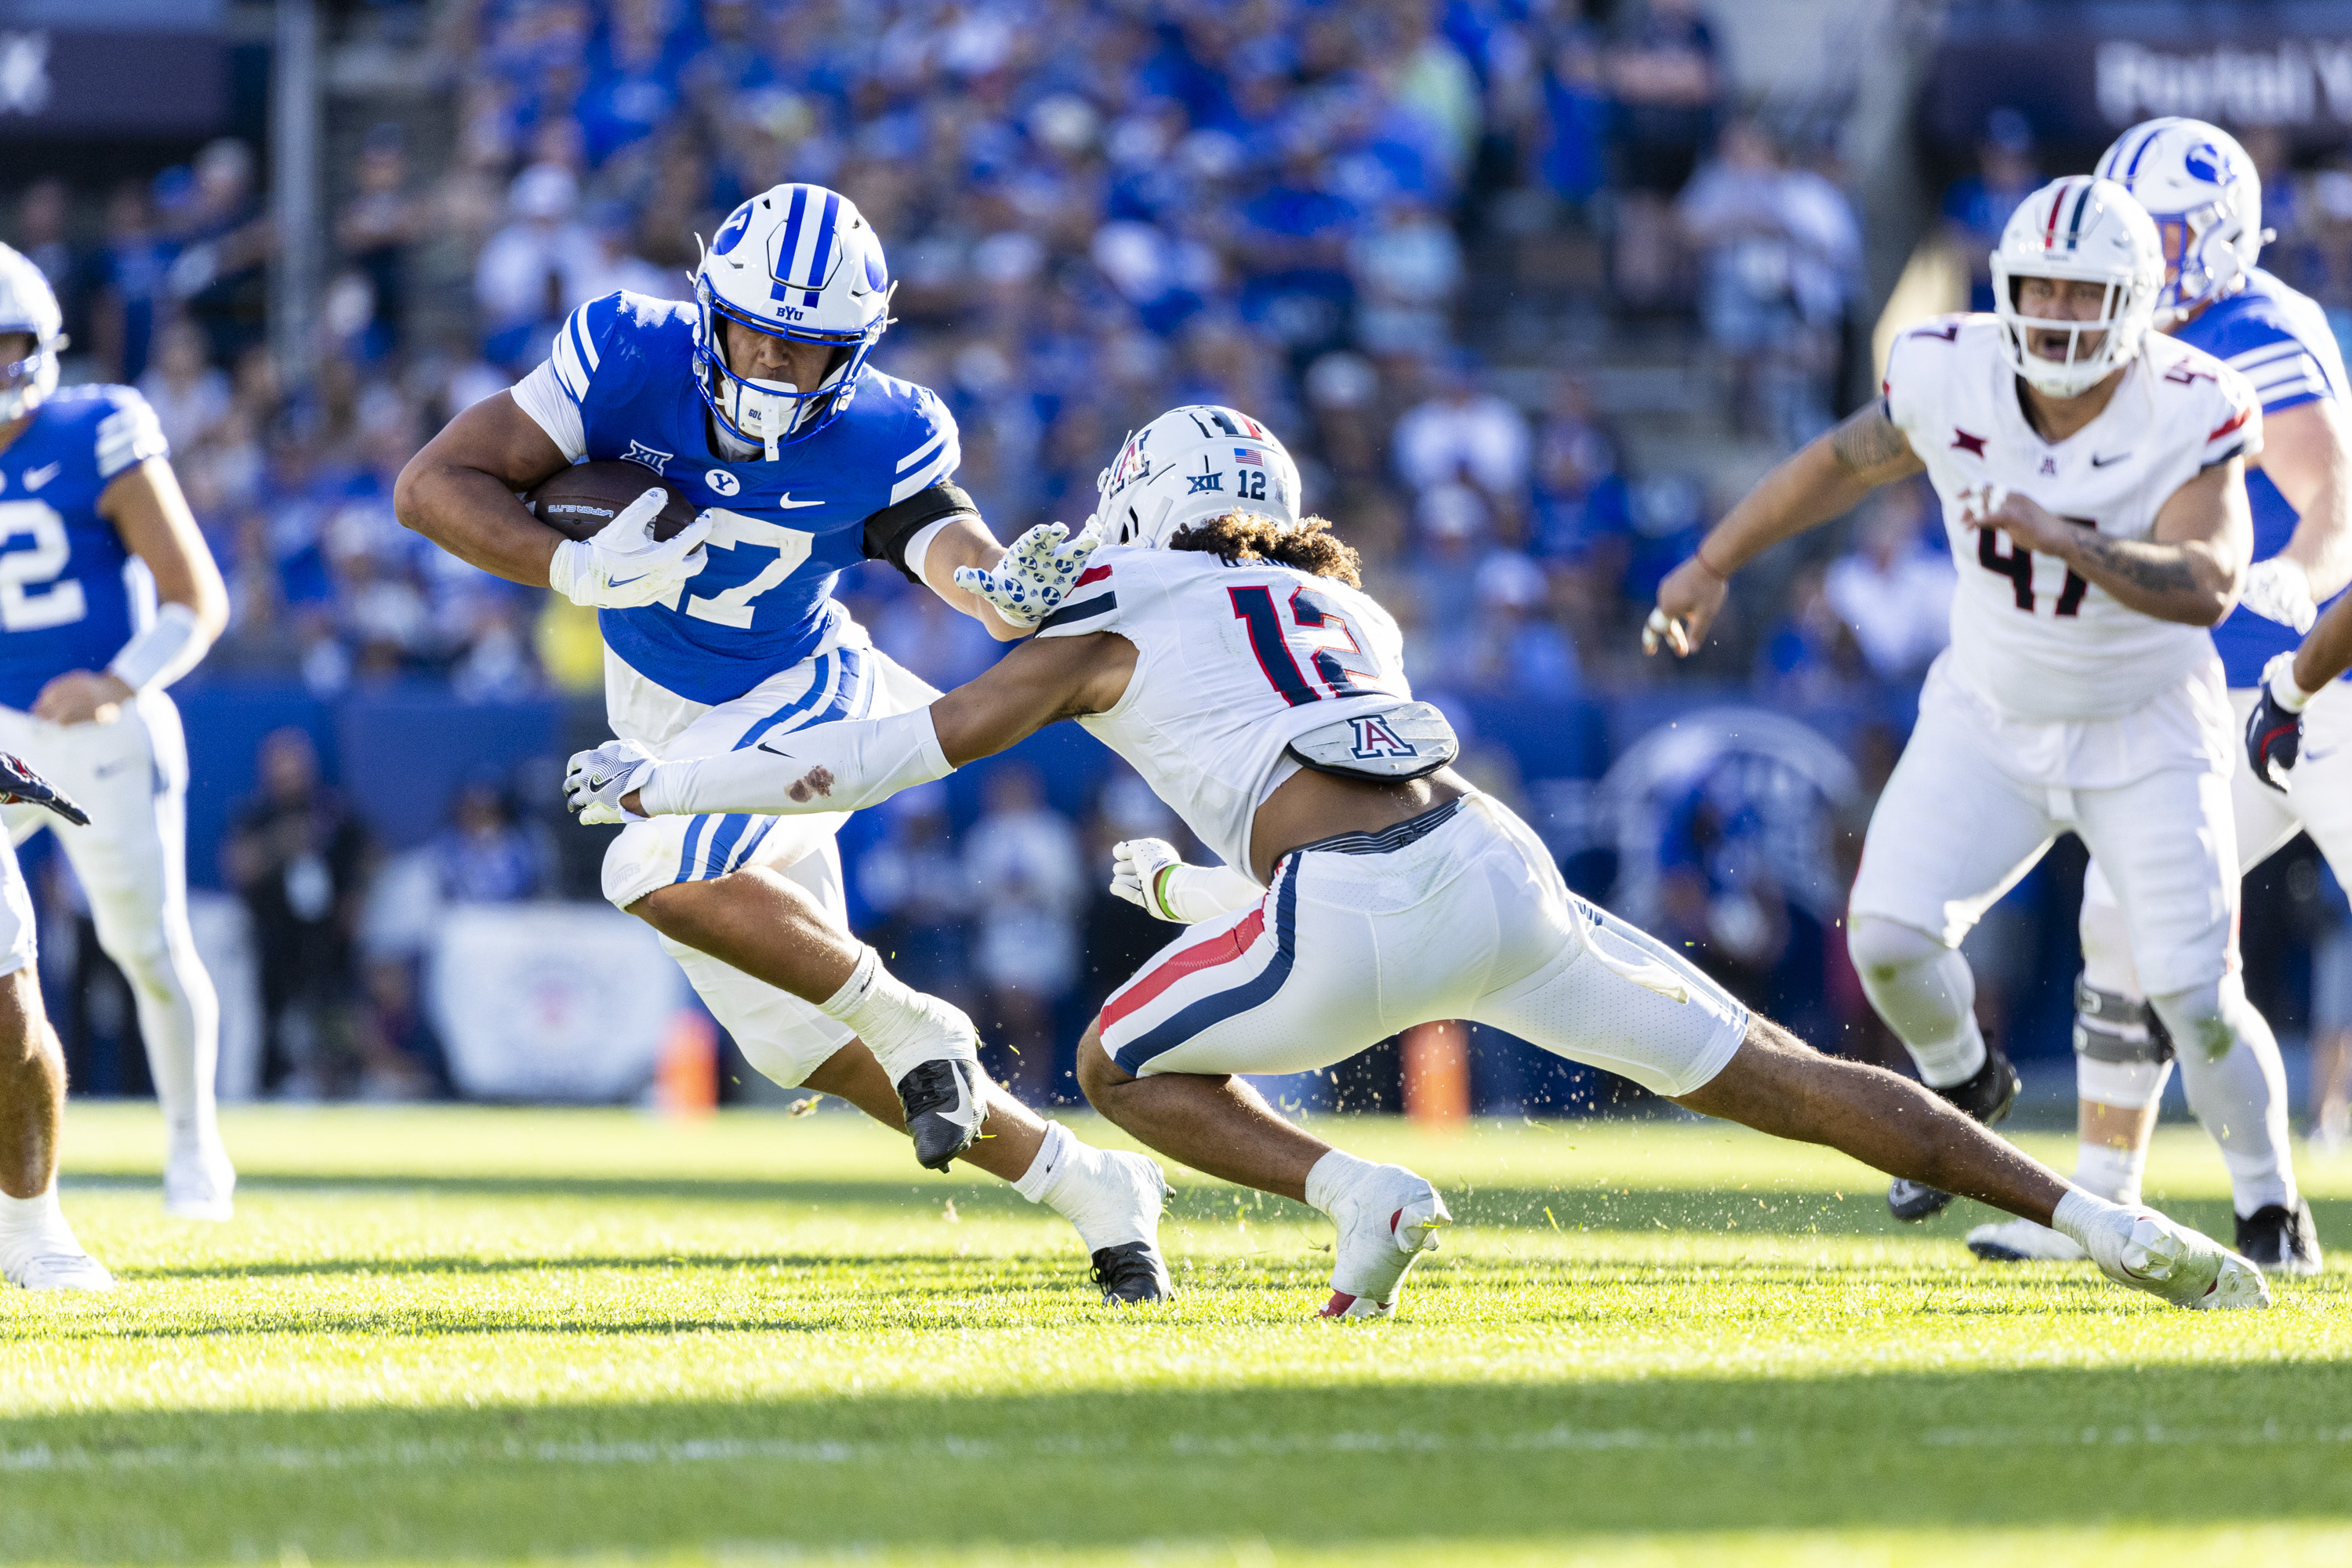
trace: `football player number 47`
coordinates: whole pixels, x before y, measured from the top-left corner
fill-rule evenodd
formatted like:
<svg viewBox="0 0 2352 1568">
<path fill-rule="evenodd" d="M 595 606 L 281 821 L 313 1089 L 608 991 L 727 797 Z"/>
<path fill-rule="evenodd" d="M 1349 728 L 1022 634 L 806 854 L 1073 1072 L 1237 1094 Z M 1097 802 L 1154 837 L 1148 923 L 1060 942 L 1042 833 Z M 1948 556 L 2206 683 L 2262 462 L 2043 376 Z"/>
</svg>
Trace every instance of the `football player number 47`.
<svg viewBox="0 0 2352 1568">
<path fill-rule="evenodd" d="M 78 622 L 88 614 L 84 590 L 79 581 L 56 582 L 69 562 L 70 543 L 61 514 L 44 501 L 20 500 L 0 503 L 0 630 L 14 632 L 44 630 Z M 31 548 L 21 547 L 16 541 L 23 535 L 30 535 Z"/>
<path fill-rule="evenodd" d="M 753 623 L 753 599 L 782 584 L 811 554 L 814 535 L 715 507 L 709 511 L 714 521 L 708 546 L 730 551 L 746 546 L 772 548 L 777 552 L 776 558 L 746 581 L 709 596 L 693 595 L 687 599 L 683 612 L 691 617 L 748 630 Z M 680 590 L 691 589 L 691 579 Z"/>
<path fill-rule="evenodd" d="M 2033 584 L 2033 557 L 2031 551 L 2012 544 L 2003 551 L 2004 537 L 1998 529 L 1987 527 L 1978 531 L 1979 565 L 2011 581 L 2014 606 L 2031 615 L 2037 608 Z M 2070 617 L 2077 615 L 2090 584 L 2070 568 L 2053 610 L 2056 616 Z M 2070 524 L 2096 530 L 2095 520 L 2071 516 L 2061 519 Z"/>
</svg>

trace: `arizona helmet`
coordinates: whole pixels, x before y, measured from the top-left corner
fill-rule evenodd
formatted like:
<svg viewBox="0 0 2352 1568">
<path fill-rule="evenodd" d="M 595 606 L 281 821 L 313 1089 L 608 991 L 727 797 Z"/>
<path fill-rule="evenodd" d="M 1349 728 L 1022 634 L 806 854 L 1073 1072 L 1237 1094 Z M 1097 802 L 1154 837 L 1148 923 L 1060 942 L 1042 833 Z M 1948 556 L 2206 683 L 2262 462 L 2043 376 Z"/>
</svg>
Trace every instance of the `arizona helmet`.
<svg viewBox="0 0 2352 1568">
<path fill-rule="evenodd" d="M 887 326 L 891 287 L 879 238 L 849 198 L 820 185 L 781 184 L 745 201 L 723 222 L 701 257 L 695 280 L 697 384 L 720 428 L 776 458 L 780 446 L 808 438 L 841 416 L 851 403 L 867 358 Z M 795 342 L 829 345 L 838 351 L 820 384 L 804 390 L 788 382 L 740 376 L 728 363 L 719 328 L 722 319 L 748 331 Z"/>
<path fill-rule="evenodd" d="M 26 333 L 35 341 L 33 353 L 0 367 L 0 422 L 11 421 L 37 407 L 55 390 L 58 376 L 58 351 L 65 345 L 60 306 L 44 274 L 27 257 L 0 243 L 0 333 Z"/>
<path fill-rule="evenodd" d="M 1282 443 L 1266 427 L 1232 407 L 1194 404 L 1169 410 L 1127 437 L 1112 465 L 1098 475 L 1097 521 L 1109 543 L 1162 548 L 1181 529 L 1236 510 L 1260 514 L 1285 524 L 1297 523 L 1302 491 L 1297 468 Z"/>
<path fill-rule="evenodd" d="M 2026 198 L 2010 220 L 1990 261 L 2002 352 L 2011 370 L 2046 395 L 2070 398 L 2086 391 L 2137 354 L 2150 330 L 2165 269 L 2160 240 L 2151 217 L 2121 184 L 2092 176 L 2072 175 L 2054 181 Z M 2025 277 L 2095 282 L 2105 287 L 2100 314 L 2092 320 L 2027 317 L 2018 306 L 2019 284 Z M 2067 334 L 2064 358 L 2048 358 L 2032 351 L 2030 335 L 2057 331 Z"/>
<path fill-rule="evenodd" d="M 2209 122 L 2167 116 L 2141 123 L 2124 133 L 2097 162 L 2096 175 L 2122 184 L 2150 214 L 2161 239 L 2168 278 L 2158 302 L 2158 325 L 2167 328 L 2208 302 L 2234 292 L 2253 267 L 2267 236 L 2262 224 L 2260 176 L 2249 156 L 2230 134 Z"/>
</svg>

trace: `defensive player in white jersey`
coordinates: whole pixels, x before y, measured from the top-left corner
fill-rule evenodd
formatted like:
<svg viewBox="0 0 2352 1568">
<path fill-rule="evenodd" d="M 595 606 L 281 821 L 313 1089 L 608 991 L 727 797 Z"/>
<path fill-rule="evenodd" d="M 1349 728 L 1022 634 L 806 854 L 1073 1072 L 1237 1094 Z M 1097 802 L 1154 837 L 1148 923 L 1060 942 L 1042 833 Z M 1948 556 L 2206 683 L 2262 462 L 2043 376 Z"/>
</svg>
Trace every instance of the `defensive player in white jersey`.
<svg viewBox="0 0 2352 1568">
<path fill-rule="evenodd" d="M 2240 717 L 2253 709 L 2267 664 L 2292 652 L 2295 638 L 2352 577 L 2352 448 L 2341 406 L 2348 387 L 2336 339 L 2320 307 L 2256 266 L 2263 234 L 2259 176 L 2242 148 L 2217 126 L 2168 117 L 2132 127 L 2102 157 L 2095 172 L 2129 188 L 2157 222 L 2168 264 L 2156 324 L 2246 374 L 2263 405 L 2263 445 L 2247 475 L 2255 556 L 2238 608 L 2211 633 Z M 2074 1181 L 2117 1202 L 2137 1197 L 2158 1108 L 2177 1047 L 2149 1007 L 2133 962 L 2123 910 L 2096 860 L 2087 874 L 2080 925 L 2084 954 L 2076 1027 L 2080 1142 Z M 2200 1050 L 2179 1055 L 2188 1102 L 2220 1146 L 2234 1190 L 2237 1249 L 2269 1271 L 2315 1273 L 2322 1262 L 2316 1228 L 2293 1173 L 2284 1068 L 2265 1035 L 2252 1036 L 2214 1060 Z M 2307 721 L 2317 739 L 2292 797 L 2240 769 L 2231 784 L 2242 868 L 2250 869 L 2306 829 L 2343 878 L 2352 880 L 2352 688 L 2336 683 L 2319 692 Z M 1967 1242 L 1980 1256 L 1999 1259 L 2079 1259 L 2080 1250 L 2062 1236 L 2020 1220 L 1976 1227 Z"/>
<path fill-rule="evenodd" d="M 11 843 L 0 838 L 0 917 L 5 917 L 0 949 L 0 1279 L 34 1290 L 108 1290 L 113 1279 L 81 1246 L 61 1211 L 55 1184 L 66 1084 L 64 1055 L 47 1019 L 37 981 L 34 912 Z M 0 805 L 47 810 L 78 827 L 89 821 L 80 808 L 16 757 L 0 752 Z"/>
<path fill-rule="evenodd" d="M 879 651 L 830 593 L 840 569 L 882 558 L 1007 640 L 1026 634 L 1068 587 L 1096 540 L 1045 526 L 1005 552 L 952 479 L 961 458 L 954 419 L 934 394 L 868 366 L 892 294 L 879 239 L 845 196 L 799 184 L 761 192 L 729 215 L 700 262 L 692 306 L 621 292 L 586 303 L 567 319 L 550 359 L 515 388 L 467 409 L 410 462 L 395 495 L 402 520 L 477 566 L 598 608 L 613 731 L 676 757 L 726 752 L 795 729 L 919 706 L 933 691 Z M 959 1155 L 1056 1209 L 1080 1232 L 1108 1295 L 1127 1301 L 1167 1293 L 1154 1239 L 1164 1187 L 1156 1164 L 1139 1154 L 1094 1151 L 985 1081 L 971 1021 L 946 1003 L 909 992 L 849 932 L 835 834 L 841 821 L 736 813 L 634 825 L 615 839 L 604 864 L 606 898 L 652 925 L 753 1066 L 777 1082 L 835 1093 L 912 1137 L 921 1163 L 940 1170 Z M 665 494 L 652 489 L 590 542 L 569 541 L 537 521 L 515 496 L 582 458 L 630 460 L 664 476 L 706 510 L 669 542 L 649 538 Z"/>
<path fill-rule="evenodd" d="M 2231 610 L 2247 569 L 2251 536 L 2243 464 L 2260 447 L 2261 413 L 2246 379 L 2201 352 L 2149 330 L 2165 268 L 2155 224 L 2120 184 L 2076 175 L 2047 184 L 2018 209 L 1991 259 L 1998 313 L 1947 318 L 1900 335 L 1891 353 L 1883 397 L 1770 471 L 1663 584 L 1644 641 L 1688 653 L 1723 604 L 1728 574 L 1765 548 L 1845 512 L 1872 489 L 1926 471 L 1937 489 L 1961 573 L 1949 647 L 1928 672 L 1916 729 L 1873 815 L 1850 906 L 1849 949 L 1873 1005 L 1907 1047 L 1924 1081 L 1983 1121 L 2004 1116 L 2016 1092 L 2015 1074 L 1979 1030 L 1961 938 L 2064 830 L 2077 831 L 2117 891 L 2136 964 L 2173 1037 L 2213 1058 L 2242 1047 L 2275 1051 L 2233 964 L 2239 863 L 2229 794 L 2236 736 L 2209 628 Z M 1948 1190 L 1896 1183 L 1888 1201 L 1900 1217 L 1923 1218 L 1948 1203 Z"/>
<path fill-rule="evenodd" d="M 1818 1055 L 1748 1009 L 1662 942 L 1578 900 L 1531 830 L 1447 766 L 1456 748 L 1442 713 L 1411 698 L 1395 621 L 1357 586 L 1355 556 L 1319 519 L 1297 517 L 1296 469 L 1271 434 L 1232 409 L 1189 406 L 1167 414 L 1132 437 L 1101 480 L 1098 520 L 1115 535 L 1036 639 L 926 709 L 777 736 L 761 750 L 664 762 L 626 741 L 574 758 L 566 793 L 583 816 L 858 808 L 1006 747 L 1055 719 L 1073 718 L 1125 758 L 1226 864 L 1188 868 L 1157 840 L 1118 846 L 1113 889 L 1157 916 L 1194 925 L 1113 994 L 1080 1044 L 1080 1080 L 1096 1107 L 1145 1142 L 1206 1173 L 1311 1204 L 1339 1226 L 1328 1317 L 1389 1313 L 1407 1268 L 1450 1217 L 1436 1190 L 1413 1172 L 1347 1155 L 1282 1119 L 1237 1075 L 1317 1069 L 1420 1022 L 1457 1016 L 1491 1023 L 1568 1058 L 1618 1071 L 1692 1109 L 1838 1148 L 1887 1170 L 1969 1194 L 2079 1236 L 2113 1278 L 2189 1307 L 2266 1303 L 2259 1271 L 2196 1232 L 2081 1193 L 1904 1078 Z"/>
<path fill-rule="evenodd" d="M 24 256 L 0 247 L 0 749 L 28 755 L 95 814 L 89 825 L 58 824 L 35 805 L 0 811 L 13 843 L 51 826 L 87 895 L 100 943 L 129 980 L 168 1138 L 163 1194 L 168 1211 L 183 1217 L 225 1220 L 232 1214 L 234 1176 L 215 1124 L 218 1001 L 189 930 L 184 868 L 184 797 L 189 770 L 179 713 L 164 689 L 200 660 L 227 619 L 226 589 L 173 474 L 159 422 L 140 394 L 127 385 L 56 389 L 61 317 L 46 279 Z"/>
</svg>

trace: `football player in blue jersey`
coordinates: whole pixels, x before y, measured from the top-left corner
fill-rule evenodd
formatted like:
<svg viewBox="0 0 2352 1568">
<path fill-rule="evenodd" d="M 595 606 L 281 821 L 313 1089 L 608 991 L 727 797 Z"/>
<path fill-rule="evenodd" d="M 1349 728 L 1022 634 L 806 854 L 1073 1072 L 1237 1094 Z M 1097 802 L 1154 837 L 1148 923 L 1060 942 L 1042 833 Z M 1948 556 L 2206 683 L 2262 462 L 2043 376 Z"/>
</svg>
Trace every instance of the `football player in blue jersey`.
<svg viewBox="0 0 2352 1568">
<path fill-rule="evenodd" d="M 136 390 L 113 384 L 57 390 L 60 310 L 48 285 L 30 260 L 0 246 L 0 749 L 26 756 L 91 810 L 89 824 L 57 823 L 33 804 L 0 807 L 12 842 L 52 826 L 86 893 L 100 944 L 129 979 L 158 1098 L 169 1128 L 163 1196 L 170 1212 L 185 1218 L 228 1219 L 235 1175 L 222 1147 L 214 1108 L 219 1006 L 190 932 L 185 888 L 184 804 L 189 769 L 180 717 L 165 689 L 199 661 L 227 619 L 226 589 L 173 474 L 158 420 Z"/>
<path fill-rule="evenodd" d="M 2101 157 L 2096 173 L 2128 187 L 2156 220 L 2164 241 L 2168 273 L 2157 319 L 2159 329 L 2224 361 L 2250 379 L 2262 402 L 2263 450 L 2245 478 L 2254 528 L 2253 559 L 2236 610 L 2211 632 L 2242 721 L 2257 706 L 2269 665 L 2290 666 L 2298 637 L 2352 579 L 2352 445 L 2347 445 L 2346 367 L 2321 307 L 2255 265 L 2263 238 L 2259 177 L 2249 156 L 2227 132 L 2202 121 L 2167 116 L 2131 128 Z M 2171 1040 L 2155 1016 L 2130 955 L 2126 911 L 2095 860 L 2087 876 L 2080 925 L 2084 966 L 2077 985 L 2078 1184 L 2114 1202 L 2137 1202 L 2160 1094 L 2177 1058 L 2190 1107 L 2219 1144 L 2233 1186 L 2237 1249 L 2267 1270 L 2311 1274 L 2322 1261 L 2310 1208 L 2297 1190 L 2289 1146 L 2287 1087 L 2274 1041 L 2247 1033 L 2215 1058 L 2197 1042 Z M 2352 868 L 2352 689 L 2326 680 L 2303 720 L 2310 741 L 2291 796 L 2241 770 L 2231 783 L 2242 865 L 2248 869 L 2306 830 L 2342 877 Z M 1976 1228 L 1968 1242 L 1980 1256 L 2002 1259 L 2081 1257 L 2074 1243 L 2027 1221 Z"/>
<path fill-rule="evenodd" d="M 475 565 L 599 610 L 612 729 L 670 759 L 721 754 L 797 727 L 920 709 L 938 693 L 881 653 L 830 594 L 840 570 L 882 559 L 1009 641 L 1036 628 L 1078 576 L 1099 535 L 1041 527 L 1004 550 L 953 478 L 961 458 L 955 421 L 936 395 L 870 366 L 892 292 L 880 242 L 852 201 L 821 186 L 788 184 L 750 198 L 729 216 L 702 255 L 690 305 L 623 292 L 586 303 L 563 322 L 550 358 L 512 390 L 465 410 L 409 464 L 396 489 L 403 521 Z M 1165 1185 L 1156 1164 L 1139 1155 L 1095 1151 L 990 1084 L 977 1062 L 977 1031 L 958 1009 L 904 987 L 849 931 L 835 835 L 844 817 L 730 814 L 633 820 L 607 852 L 607 899 L 651 924 L 752 1064 L 776 1082 L 834 1093 L 913 1136 L 920 1163 L 940 1170 L 959 1155 L 1072 1220 L 1112 1299 L 1156 1300 L 1168 1290 L 1155 1234 Z M 569 541 L 534 519 L 515 496 L 580 459 L 628 459 L 671 481 L 702 509 L 687 530 L 656 543 L 648 528 L 665 498 L 653 489 L 591 541 Z"/>
</svg>

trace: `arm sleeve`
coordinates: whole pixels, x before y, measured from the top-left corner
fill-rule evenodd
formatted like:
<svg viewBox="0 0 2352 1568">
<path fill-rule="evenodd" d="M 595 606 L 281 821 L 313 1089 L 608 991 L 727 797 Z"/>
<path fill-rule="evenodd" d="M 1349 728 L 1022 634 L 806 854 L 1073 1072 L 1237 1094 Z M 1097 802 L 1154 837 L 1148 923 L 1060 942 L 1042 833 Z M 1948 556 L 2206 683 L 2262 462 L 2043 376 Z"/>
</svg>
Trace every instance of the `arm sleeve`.
<svg viewBox="0 0 2352 1568">
<path fill-rule="evenodd" d="M 583 408 L 601 360 L 604 338 L 620 306 L 621 295 L 614 294 L 589 301 L 570 313 L 557 332 L 548 358 L 512 389 L 513 399 L 546 433 L 570 462 L 586 457 Z"/>
<path fill-rule="evenodd" d="M 875 805 L 907 788 L 945 777 L 952 770 L 943 755 L 929 706 L 887 718 L 813 725 L 801 730 L 771 732 L 755 746 L 706 758 L 657 763 L 636 790 L 641 810 L 647 816 L 740 813 L 777 815 L 849 811 Z"/>
<path fill-rule="evenodd" d="M 908 545 L 920 534 L 960 515 L 978 516 L 978 509 L 966 491 L 950 480 L 942 479 L 867 517 L 863 528 L 863 553 L 866 559 L 888 562 L 911 582 L 922 581 L 908 558 Z"/>
<path fill-rule="evenodd" d="M 100 480 L 110 480 L 123 470 L 147 459 L 168 456 L 168 445 L 152 406 L 137 390 L 122 385 L 109 389 L 108 398 L 112 409 L 101 418 L 97 427 L 95 457 Z"/>
</svg>

